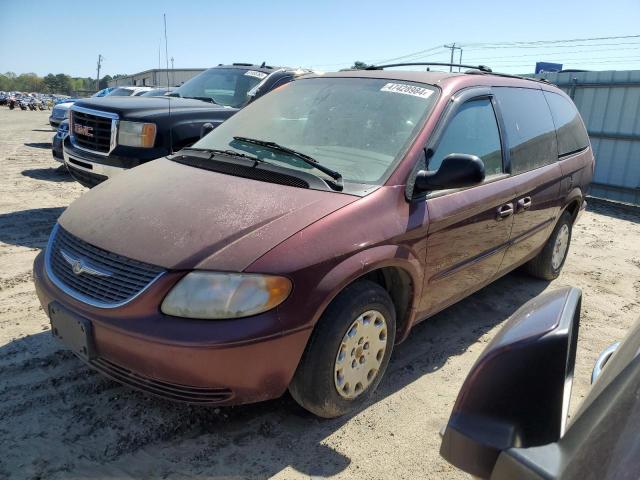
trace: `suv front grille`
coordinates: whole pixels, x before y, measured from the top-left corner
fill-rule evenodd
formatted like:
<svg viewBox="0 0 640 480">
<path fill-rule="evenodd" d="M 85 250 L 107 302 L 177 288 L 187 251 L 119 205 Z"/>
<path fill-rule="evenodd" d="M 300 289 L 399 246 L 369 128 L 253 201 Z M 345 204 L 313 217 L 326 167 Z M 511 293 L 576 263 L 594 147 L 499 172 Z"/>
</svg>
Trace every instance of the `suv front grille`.
<svg viewBox="0 0 640 480">
<path fill-rule="evenodd" d="M 50 238 L 46 254 L 49 274 L 53 282 L 71 296 L 88 304 L 106 308 L 119 306 L 133 299 L 155 281 L 165 271 L 159 267 L 136 261 L 104 250 L 87 243 L 72 235 L 56 224 Z"/>
<path fill-rule="evenodd" d="M 112 149 L 112 136 L 116 130 L 113 127 L 114 119 L 109 116 L 105 115 L 92 114 L 72 109 L 71 116 L 71 126 L 70 130 L 74 144 L 79 147 L 102 154 L 108 154 Z"/>
</svg>

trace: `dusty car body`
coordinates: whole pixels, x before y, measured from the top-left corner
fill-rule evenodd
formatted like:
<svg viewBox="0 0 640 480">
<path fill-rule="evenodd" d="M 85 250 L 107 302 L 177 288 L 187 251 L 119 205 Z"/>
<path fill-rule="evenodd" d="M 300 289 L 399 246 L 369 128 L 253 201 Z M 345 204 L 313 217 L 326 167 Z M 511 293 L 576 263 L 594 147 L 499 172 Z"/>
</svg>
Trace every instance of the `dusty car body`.
<svg viewBox="0 0 640 480">
<path fill-rule="evenodd" d="M 46 251 L 35 260 L 34 277 L 39 299 L 52 318 L 54 333 L 92 366 L 117 380 L 157 395 L 193 403 L 247 403 L 280 396 L 287 388 L 304 407 L 324 417 L 337 416 L 363 404 L 381 379 L 394 344 L 405 339 L 414 325 L 525 263 L 535 275 L 552 280 L 559 273 L 567 253 L 573 223 L 584 206 L 585 193 L 592 176 L 594 159 L 582 121 L 566 95 L 547 83 L 476 72 L 456 74 L 377 70 L 335 73 L 301 79 L 280 88 L 249 105 L 190 148 L 123 173 L 81 197 L 59 218 Z M 540 114 L 547 122 L 528 139 L 512 137 L 517 111 L 506 89 L 538 98 L 526 114 L 537 122 Z M 555 129 L 545 95 L 554 95 L 570 107 L 568 118 Z M 244 136 L 252 134 L 301 144 L 295 152 Z M 578 138 L 579 148 L 559 152 L 556 134 L 563 142 Z M 207 304 L 224 298 L 223 306 Z"/>
<path fill-rule="evenodd" d="M 517 311 L 482 353 L 463 384 L 449 421 L 443 432 L 441 454 L 454 465 L 479 478 L 532 480 L 536 479 L 635 478 L 640 471 L 640 444 L 636 438 L 640 423 L 640 322 L 631 330 L 622 342 L 617 342 L 606 349 L 597 360 L 592 375 L 592 387 L 573 416 L 568 418 L 580 319 L 581 292 L 574 288 L 565 288 L 546 293 L 526 304 Z"/>
</svg>

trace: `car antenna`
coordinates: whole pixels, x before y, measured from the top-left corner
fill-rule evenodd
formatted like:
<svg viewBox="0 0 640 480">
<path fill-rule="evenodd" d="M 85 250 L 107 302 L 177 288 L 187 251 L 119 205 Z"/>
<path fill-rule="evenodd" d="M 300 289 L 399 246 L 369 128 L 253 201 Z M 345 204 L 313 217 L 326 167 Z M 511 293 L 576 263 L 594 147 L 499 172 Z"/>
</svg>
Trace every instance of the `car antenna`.
<svg viewBox="0 0 640 480">
<path fill-rule="evenodd" d="M 169 85 L 168 52 L 167 27 L 166 26 L 166 13 L 163 14 L 164 24 L 165 48 L 166 71 L 167 79 L 167 89 L 169 89 Z M 168 100 L 168 106 L 169 128 L 169 150 L 172 155 L 173 153 L 172 129 L 171 118 L 171 99 L 169 95 Z"/>
<path fill-rule="evenodd" d="M 264 68 L 266 65 L 266 61 L 263 61 L 261 65 L 260 64 L 260 68 Z"/>
</svg>

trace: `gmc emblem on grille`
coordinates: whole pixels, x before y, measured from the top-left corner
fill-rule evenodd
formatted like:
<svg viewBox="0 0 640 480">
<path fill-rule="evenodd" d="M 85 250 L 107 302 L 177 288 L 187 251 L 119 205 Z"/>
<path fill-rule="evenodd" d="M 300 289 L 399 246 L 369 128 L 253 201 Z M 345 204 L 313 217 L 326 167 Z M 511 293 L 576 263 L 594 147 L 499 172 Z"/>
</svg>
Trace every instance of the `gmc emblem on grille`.
<svg viewBox="0 0 640 480">
<path fill-rule="evenodd" d="M 74 123 L 74 132 L 77 134 L 89 137 L 93 137 L 94 136 L 92 132 L 94 128 L 87 126 L 80 125 Z"/>
</svg>

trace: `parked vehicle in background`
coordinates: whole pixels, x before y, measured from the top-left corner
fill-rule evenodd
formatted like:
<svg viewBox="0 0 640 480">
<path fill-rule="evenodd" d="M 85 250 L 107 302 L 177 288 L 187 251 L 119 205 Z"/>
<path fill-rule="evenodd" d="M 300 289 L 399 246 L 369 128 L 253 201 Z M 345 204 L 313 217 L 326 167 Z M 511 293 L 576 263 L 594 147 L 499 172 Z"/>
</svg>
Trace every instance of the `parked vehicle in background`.
<svg viewBox="0 0 640 480">
<path fill-rule="evenodd" d="M 468 74 L 379 70 L 310 75 L 278 88 L 234 115 L 191 147 L 122 174 L 79 198 L 60 217 L 45 252 L 35 260 L 34 279 L 41 304 L 50 316 L 54 334 L 93 367 L 122 382 L 167 398 L 195 403 L 226 404 L 253 402 L 281 396 L 287 388 L 302 407 L 322 417 L 336 417 L 364 406 L 382 378 L 395 344 L 405 339 L 413 326 L 523 264 L 534 276 L 549 280 L 558 277 L 568 252 L 573 225 L 584 205 L 595 162 L 584 125 L 568 95 L 545 82 L 472 70 Z M 148 126 L 139 131 L 119 121 L 120 138 L 145 140 Z M 72 132 L 90 125 L 76 121 L 76 114 L 93 115 L 73 106 Z M 222 102 L 235 96 L 218 87 L 209 93 Z M 139 100 L 166 103 L 164 98 Z"/>
<path fill-rule="evenodd" d="M 307 73 L 307 71 L 237 63 L 232 65 L 221 65 L 203 72 L 176 89 L 169 96 L 120 99 L 114 98 L 115 92 L 100 101 L 86 100 L 74 104 L 71 134 L 64 144 L 65 161 L 70 172 L 83 186 L 91 187 L 130 168 L 161 157 L 194 143 L 204 134 L 217 126 L 253 100 L 273 89 Z"/>
<path fill-rule="evenodd" d="M 62 121 L 68 118 L 69 110 L 70 108 L 77 99 L 72 99 L 69 101 L 61 102 L 54 105 L 52 112 L 49 118 L 49 122 L 51 126 L 57 129 Z"/>
<path fill-rule="evenodd" d="M 78 98 L 69 98 L 58 102 L 54 105 L 51 116 L 49 118 L 49 122 L 51 126 L 57 129 L 63 120 L 68 118 L 70 107 L 77 101 L 82 99 Z M 92 95 L 92 98 L 101 98 L 110 95 L 115 90 L 112 86 L 99 91 Z"/>
<path fill-rule="evenodd" d="M 162 88 L 157 88 L 144 93 L 141 96 L 145 97 L 150 96 L 164 96 L 169 94 L 174 91 L 177 87 L 160 87 Z"/>
<path fill-rule="evenodd" d="M 640 413 L 640 322 L 632 329 L 621 344 L 617 342 L 606 349 L 599 357 L 593 369 L 591 390 L 570 420 L 568 414 L 574 370 L 580 315 L 581 293 L 579 289 L 565 288 L 535 298 L 517 311 L 479 357 L 462 387 L 443 435 L 441 455 L 452 464 L 478 478 L 489 478 L 497 480 L 586 479 L 637 478 L 640 471 Z"/>
<path fill-rule="evenodd" d="M 155 89 L 155 87 L 141 86 L 122 86 L 120 87 L 116 87 L 105 96 L 123 97 L 121 96 L 140 96 L 146 93 Z"/>
</svg>

